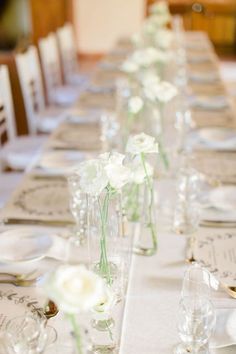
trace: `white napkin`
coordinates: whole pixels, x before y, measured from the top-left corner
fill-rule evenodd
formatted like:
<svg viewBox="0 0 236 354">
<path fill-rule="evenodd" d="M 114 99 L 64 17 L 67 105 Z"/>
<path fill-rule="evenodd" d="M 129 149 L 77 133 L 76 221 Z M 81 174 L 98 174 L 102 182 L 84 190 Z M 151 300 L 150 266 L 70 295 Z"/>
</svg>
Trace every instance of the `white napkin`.
<svg viewBox="0 0 236 354">
<path fill-rule="evenodd" d="M 216 312 L 216 324 L 215 331 L 210 341 L 210 347 L 213 348 L 221 348 L 235 344 L 236 346 L 236 309 L 217 309 Z"/>
</svg>

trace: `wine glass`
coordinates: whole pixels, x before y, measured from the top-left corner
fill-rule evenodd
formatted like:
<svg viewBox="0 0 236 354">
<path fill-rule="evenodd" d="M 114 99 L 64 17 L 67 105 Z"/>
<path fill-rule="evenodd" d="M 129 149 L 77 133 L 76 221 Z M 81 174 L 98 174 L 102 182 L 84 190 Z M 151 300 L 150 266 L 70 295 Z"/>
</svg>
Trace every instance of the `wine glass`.
<svg viewBox="0 0 236 354">
<path fill-rule="evenodd" d="M 188 297 L 197 298 L 203 298 L 210 299 L 211 289 L 211 276 L 208 270 L 196 263 L 195 263 L 189 267 L 185 272 L 183 281 L 182 290 L 181 294 L 182 298 Z"/>
<path fill-rule="evenodd" d="M 208 354 L 208 342 L 211 335 L 213 331 L 215 324 L 215 310 L 210 300 L 204 297 L 195 297 L 187 296 L 182 298 L 179 305 L 178 320 L 177 329 L 178 327 L 178 332 L 181 342 L 175 349 L 175 354 L 185 354 L 189 353 L 196 354 Z"/>
</svg>

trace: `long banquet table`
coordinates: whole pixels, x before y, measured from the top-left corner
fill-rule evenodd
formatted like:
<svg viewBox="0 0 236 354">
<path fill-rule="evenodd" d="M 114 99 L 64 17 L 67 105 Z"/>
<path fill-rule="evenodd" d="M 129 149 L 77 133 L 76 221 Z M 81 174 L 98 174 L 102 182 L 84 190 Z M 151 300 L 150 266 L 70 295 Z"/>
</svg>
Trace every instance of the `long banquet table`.
<svg viewBox="0 0 236 354">
<path fill-rule="evenodd" d="M 165 222 L 158 217 L 165 197 L 162 198 L 157 210 L 158 230 L 158 251 L 156 255 L 151 257 L 145 257 L 133 255 L 128 287 L 125 302 L 119 305 L 117 336 L 120 345 L 119 354 L 170 354 L 179 340 L 176 325 L 178 314 L 178 306 L 183 275 L 188 265 L 185 260 L 186 256 L 187 240 L 185 236 L 176 234 L 166 227 Z M 44 226 L 42 222 L 34 222 L 35 216 L 31 210 L 32 222 L 28 226 L 38 231 L 42 230 L 57 235 L 57 243 L 55 243 L 57 259 L 47 258 L 39 261 L 35 264 L 31 263 L 20 265 L 0 265 L 0 271 L 26 271 L 36 267 L 40 274 L 51 269 L 64 261 L 62 251 L 65 247 L 67 234 L 64 227 L 52 227 Z M 213 125 L 232 127 L 236 127 L 236 117 L 232 107 L 224 113 L 193 110 L 192 114 L 195 122 L 198 127 Z M 39 303 L 44 298 L 39 287 L 21 288 L 15 288 L 10 285 L 0 285 L 0 301 L 6 297 L 10 297 L 16 303 L 21 296 L 26 296 L 25 301 L 32 299 Z M 114 97 L 109 93 L 105 95 L 96 95 L 92 97 L 87 94 L 82 95 L 77 108 L 82 110 L 88 107 L 114 109 Z M 92 82 L 99 85 L 110 82 L 123 74 L 115 70 L 106 70 L 100 65 L 94 75 Z M 213 302 L 217 310 L 223 308 L 236 309 L 235 300 L 231 298 L 222 290 L 213 292 Z M 49 139 L 45 149 L 66 149 L 66 143 L 61 138 L 61 145 L 57 145 L 63 132 L 67 129 L 66 123 L 62 123 Z M 111 63 L 124 57 L 129 50 L 129 44 L 121 42 L 114 51 L 115 55 L 108 55 L 104 63 Z M 58 315 L 50 320 L 49 324 L 55 327 L 60 335 L 59 344 L 65 340 L 64 328 L 62 322 L 62 314 Z M 88 140 L 82 138 L 90 132 L 84 131 L 76 133 L 72 131 L 71 140 L 76 141 L 82 140 L 82 144 L 87 148 Z M 211 159 L 211 155 L 201 154 L 203 162 L 198 162 L 203 170 L 210 175 L 215 176 L 212 167 L 208 170 L 204 159 Z M 213 354 L 232 354 L 236 352 L 236 347 L 232 346 L 228 348 L 215 349 L 210 352 Z M 208 94 L 210 89 L 195 82 L 192 86 L 193 92 Z M 218 232 L 218 229 L 200 227 L 196 235 Z M 15 193 L 2 213 L 12 209 L 14 214 L 17 203 L 14 204 Z M 169 192 L 168 181 L 160 180 L 161 195 Z M 22 183 L 21 189 L 29 183 L 30 177 L 35 171 L 36 162 Z M 230 158 L 228 165 L 218 171 L 218 175 L 223 178 L 232 164 Z M 213 66 L 218 74 L 218 62 L 211 46 L 208 47 L 213 57 Z M 214 92 L 225 92 L 224 84 L 219 80 Z M 195 37 L 199 35 L 201 40 L 209 44 L 209 40 L 201 33 L 195 33 Z M 66 203 L 68 198 L 63 193 L 56 202 L 61 203 L 61 199 Z M 206 70 L 199 64 L 192 65 L 196 71 Z M 14 227 L 14 221 L 12 225 L 1 225 L 1 231 Z M 78 260 L 82 262 L 85 255 L 82 250 L 78 255 Z M 9 301 L 6 316 L 14 308 Z M 47 178 L 46 174 L 38 178 L 38 183 L 45 178 L 45 184 Z M 2 327 L 6 319 L 3 315 L 0 318 Z M 175 200 L 170 198 L 170 204 L 174 204 Z M 53 176 L 49 176 L 49 180 L 53 183 Z M 62 188 L 58 178 L 58 189 Z M 46 202 L 47 198 L 42 198 L 41 203 Z M 226 164 L 227 160 L 223 158 L 221 162 Z M 75 261 L 78 254 L 73 254 Z M 67 221 L 71 222 L 69 213 Z M 78 148 L 72 145 L 69 149 Z M 26 227 L 27 225 L 21 225 L 16 227 Z M 98 148 L 96 141 L 94 149 Z M 219 161 L 216 157 L 216 166 Z"/>
</svg>

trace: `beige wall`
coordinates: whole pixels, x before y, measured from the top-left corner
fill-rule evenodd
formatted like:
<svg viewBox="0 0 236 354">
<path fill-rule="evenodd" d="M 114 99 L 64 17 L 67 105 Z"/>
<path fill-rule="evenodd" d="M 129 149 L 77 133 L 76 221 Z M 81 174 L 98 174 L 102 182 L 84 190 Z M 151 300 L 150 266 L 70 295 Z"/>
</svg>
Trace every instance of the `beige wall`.
<svg viewBox="0 0 236 354">
<path fill-rule="evenodd" d="M 78 48 L 80 53 L 102 53 L 112 48 L 116 40 L 122 36 L 126 36 L 130 35 L 138 30 L 144 17 L 145 7 L 145 0 L 74 0 L 74 20 L 76 28 L 78 41 Z"/>
</svg>

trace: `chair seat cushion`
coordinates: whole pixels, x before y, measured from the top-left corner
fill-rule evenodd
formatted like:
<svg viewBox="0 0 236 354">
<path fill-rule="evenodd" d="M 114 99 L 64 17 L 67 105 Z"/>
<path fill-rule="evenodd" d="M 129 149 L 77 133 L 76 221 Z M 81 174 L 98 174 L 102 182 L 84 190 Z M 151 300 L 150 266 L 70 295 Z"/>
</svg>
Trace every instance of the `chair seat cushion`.
<svg viewBox="0 0 236 354">
<path fill-rule="evenodd" d="M 47 136 L 20 136 L 13 140 L 6 143 L 1 150 L 1 157 L 4 163 L 9 167 L 13 169 L 20 170 L 25 170 L 26 167 L 33 162 L 33 161 L 42 148 L 43 144 L 46 142 Z"/>
<path fill-rule="evenodd" d="M 35 116 L 37 123 L 37 127 L 39 131 L 45 133 L 49 133 L 56 129 L 59 124 L 64 120 L 67 118 L 67 112 L 63 109 L 61 107 L 55 106 L 48 106 L 42 111 Z"/>
<path fill-rule="evenodd" d="M 51 99 L 53 103 L 63 106 L 68 106 L 74 104 L 78 99 L 80 94 L 80 90 L 75 86 L 63 85 L 65 86 L 59 86 L 55 88 L 51 94 Z"/>
</svg>

